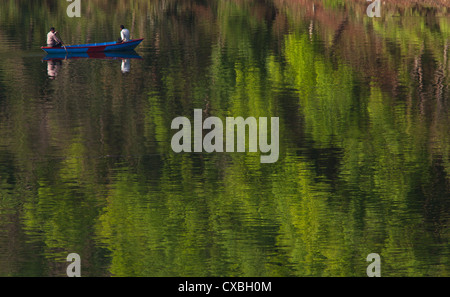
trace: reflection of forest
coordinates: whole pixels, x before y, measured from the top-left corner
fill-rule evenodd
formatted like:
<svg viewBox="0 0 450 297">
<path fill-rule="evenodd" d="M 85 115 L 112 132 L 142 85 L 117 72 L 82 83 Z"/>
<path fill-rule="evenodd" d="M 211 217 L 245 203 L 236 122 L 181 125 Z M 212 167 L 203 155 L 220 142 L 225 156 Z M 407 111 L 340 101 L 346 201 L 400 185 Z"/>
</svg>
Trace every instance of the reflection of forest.
<svg viewBox="0 0 450 297">
<path fill-rule="evenodd" d="M 88 17 L 75 20 L 64 17 L 66 6 L 50 0 L 39 3 L 20 0 L 0 3 L 0 54 L 8 53 L 0 68 L 0 239 L 0 263 L 0 275 L 19 274 L 64 275 L 66 253 L 80 251 L 85 275 L 218 275 L 222 276 L 364 275 L 368 253 L 379 252 L 383 258 L 382 275 L 449 275 L 448 217 L 449 207 L 450 142 L 448 37 L 450 32 L 448 13 L 444 10 L 386 2 L 381 19 L 370 19 L 365 16 L 366 1 L 175 1 L 90 1 L 81 11 Z M 256 154 L 235 155 L 217 154 L 176 155 L 170 151 L 171 121 L 178 115 L 191 116 L 193 108 L 203 108 L 210 116 L 280 116 L 280 160 L 272 167 L 262 166 Z M 129 75 L 118 75 L 119 68 L 108 64 L 65 61 L 53 83 L 48 81 L 39 60 L 21 55 L 41 45 L 49 25 L 34 20 L 52 18 L 68 43 L 116 39 L 118 25 L 125 23 L 135 36 L 146 38 L 139 52 L 146 59 L 133 65 Z"/>
</svg>

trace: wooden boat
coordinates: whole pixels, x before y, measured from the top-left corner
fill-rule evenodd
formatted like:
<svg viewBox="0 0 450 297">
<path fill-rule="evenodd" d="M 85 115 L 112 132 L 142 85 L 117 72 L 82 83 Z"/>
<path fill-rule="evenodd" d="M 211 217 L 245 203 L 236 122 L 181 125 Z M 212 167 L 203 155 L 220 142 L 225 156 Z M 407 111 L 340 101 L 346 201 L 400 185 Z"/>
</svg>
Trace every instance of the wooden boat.
<svg viewBox="0 0 450 297">
<path fill-rule="evenodd" d="M 90 53 L 95 52 L 118 51 L 127 51 L 132 50 L 136 47 L 141 43 L 143 39 L 136 39 L 125 42 L 119 43 L 115 41 L 111 42 L 97 43 L 86 44 L 76 45 L 70 45 L 59 47 L 42 47 L 40 48 L 50 54 L 63 53 Z"/>
</svg>

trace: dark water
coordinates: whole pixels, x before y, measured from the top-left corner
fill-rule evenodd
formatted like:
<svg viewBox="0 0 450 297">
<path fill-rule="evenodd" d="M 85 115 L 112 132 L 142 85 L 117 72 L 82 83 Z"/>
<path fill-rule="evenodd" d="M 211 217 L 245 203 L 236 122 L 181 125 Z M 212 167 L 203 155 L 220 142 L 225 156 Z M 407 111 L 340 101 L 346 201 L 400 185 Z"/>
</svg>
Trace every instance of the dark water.
<svg viewBox="0 0 450 297">
<path fill-rule="evenodd" d="M 449 70 L 450 21 L 448 9 L 383 5 L 381 18 L 368 18 L 364 1 L 108 1 L 83 1 L 80 19 L 66 16 L 66 1 L 15 1 L 0 1 L 0 276 L 66 276 L 67 254 L 79 253 L 83 276 L 366 276 L 367 254 L 380 254 L 382 276 L 449 276 L 450 119 L 449 112 Z M 280 156 L 276 163 L 261 164 L 260 153 L 173 153 L 171 121 L 180 115 L 193 119 L 194 109 L 202 109 L 206 115 L 221 117 L 279 117 Z M 46 62 L 40 47 L 45 43 L 48 27 L 55 26 L 66 44 L 112 41 L 119 37 L 119 24 L 126 24 L 134 38 L 145 38 L 132 59 L 68 59 Z"/>
</svg>

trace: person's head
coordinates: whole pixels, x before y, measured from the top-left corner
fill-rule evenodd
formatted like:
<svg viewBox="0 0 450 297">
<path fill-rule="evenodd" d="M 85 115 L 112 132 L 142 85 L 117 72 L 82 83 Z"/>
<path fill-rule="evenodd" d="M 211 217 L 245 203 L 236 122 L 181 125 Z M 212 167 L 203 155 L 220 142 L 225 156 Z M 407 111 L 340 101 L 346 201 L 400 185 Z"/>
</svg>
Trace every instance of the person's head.
<svg viewBox="0 0 450 297">
<path fill-rule="evenodd" d="M 124 25 L 120 25 L 120 28 L 123 29 L 125 28 Z"/>
<path fill-rule="evenodd" d="M 55 32 L 55 28 L 53 27 L 51 27 L 50 30 L 52 33 Z"/>
</svg>

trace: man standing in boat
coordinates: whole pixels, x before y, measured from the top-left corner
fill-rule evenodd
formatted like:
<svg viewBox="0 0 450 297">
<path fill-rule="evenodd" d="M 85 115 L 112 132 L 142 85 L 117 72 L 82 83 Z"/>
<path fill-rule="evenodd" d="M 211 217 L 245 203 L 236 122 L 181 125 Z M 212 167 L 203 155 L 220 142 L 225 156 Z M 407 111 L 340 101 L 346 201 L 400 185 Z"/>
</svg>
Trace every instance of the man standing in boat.
<svg viewBox="0 0 450 297">
<path fill-rule="evenodd" d="M 47 46 L 50 47 L 61 47 L 62 45 L 62 41 L 55 35 L 58 33 L 53 26 L 52 28 L 51 26 L 50 31 L 47 35 Z"/>
<path fill-rule="evenodd" d="M 130 35 L 130 34 L 129 30 L 124 27 L 124 25 L 122 25 L 120 26 L 121 30 L 121 33 L 120 31 L 121 37 L 119 41 L 120 43 L 129 41 L 131 40 Z"/>
</svg>

